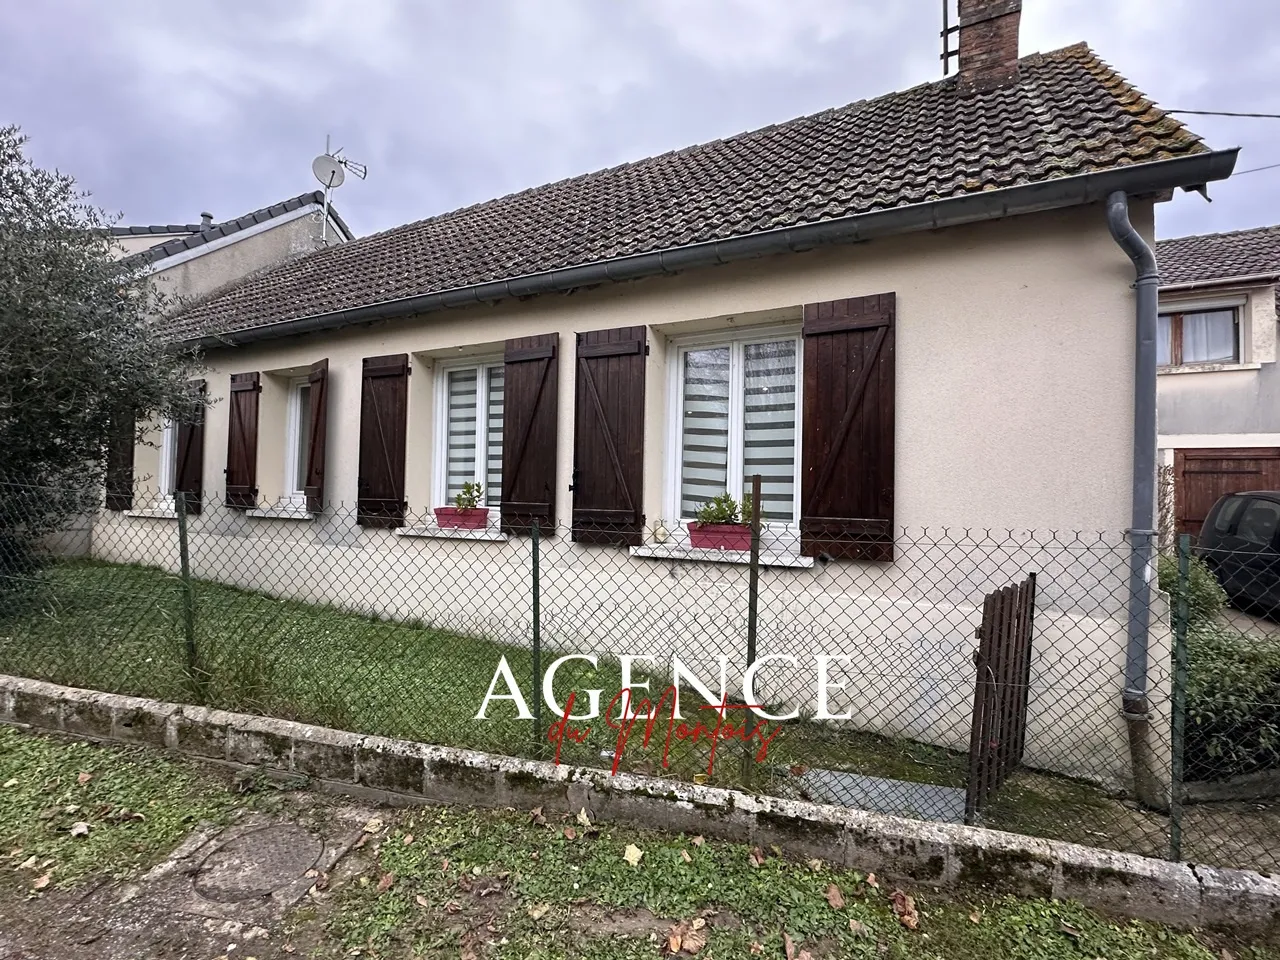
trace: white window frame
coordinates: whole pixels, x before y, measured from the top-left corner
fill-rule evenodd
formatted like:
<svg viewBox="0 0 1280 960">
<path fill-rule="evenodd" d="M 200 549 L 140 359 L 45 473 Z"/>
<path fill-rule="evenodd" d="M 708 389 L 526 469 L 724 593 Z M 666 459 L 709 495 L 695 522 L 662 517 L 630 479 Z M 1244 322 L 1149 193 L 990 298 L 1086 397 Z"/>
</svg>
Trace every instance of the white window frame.
<svg viewBox="0 0 1280 960">
<path fill-rule="evenodd" d="M 157 469 L 157 481 L 159 496 L 158 509 L 176 512 L 176 500 L 175 496 L 178 423 L 166 417 L 161 424 L 161 436 Z"/>
<path fill-rule="evenodd" d="M 482 485 L 484 491 L 481 505 L 491 508 L 487 524 L 494 528 L 499 522 L 499 504 L 490 502 L 487 478 L 488 424 L 488 370 L 495 368 L 504 368 L 502 356 L 485 356 L 454 362 L 438 364 L 435 369 L 435 408 L 434 413 L 435 449 L 431 494 L 433 507 L 452 506 L 452 501 L 446 501 L 448 442 L 448 382 L 450 373 L 468 370 L 477 371 L 476 409 L 477 437 L 475 475 L 472 481 Z M 505 379 L 504 375 L 504 405 L 505 401 Z"/>
<path fill-rule="evenodd" d="M 309 428 L 310 408 L 302 409 L 301 397 L 302 388 L 310 386 L 309 376 L 291 378 L 288 384 L 288 397 L 286 407 L 284 474 L 282 486 L 283 502 L 290 509 L 306 511 L 305 483 L 300 489 L 295 489 L 296 480 L 303 465 L 298 463 L 299 446 L 302 430 Z"/>
<path fill-rule="evenodd" d="M 771 546 L 773 552 L 799 550 L 800 541 L 803 417 L 803 329 L 797 324 L 761 328 L 747 328 L 670 338 L 669 349 L 667 400 L 668 460 L 663 522 L 682 545 L 687 545 L 689 518 L 680 517 L 682 451 L 683 371 L 685 354 L 692 350 L 729 346 L 730 352 L 728 461 L 727 490 L 739 500 L 745 487 L 742 471 L 742 448 L 745 418 L 744 378 L 745 372 L 744 352 L 747 345 L 792 340 L 796 343 L 796 407 L 793 518 L 789 523 L 774 521 L 761 523 L 775 541 Z"/>
</svg>

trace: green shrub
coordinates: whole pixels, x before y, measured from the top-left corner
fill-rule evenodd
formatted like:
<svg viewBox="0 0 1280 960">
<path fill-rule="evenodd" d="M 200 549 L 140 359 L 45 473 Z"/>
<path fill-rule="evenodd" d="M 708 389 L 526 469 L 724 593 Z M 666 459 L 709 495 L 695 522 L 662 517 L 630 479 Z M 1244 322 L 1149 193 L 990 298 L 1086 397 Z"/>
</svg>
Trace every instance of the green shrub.
<svg viewBox="0 0 1280 960">
<path fill-rule="evenodd" d="M 1201 622 L 1188 631 L 1188 676 L 1184 778 L 1188 780 L 1221 780 L 1232 776 L 1280 768 L 1280 642 L 1270 638 L 1249 638 L 1220 625 Z"/>
<path fill-rule="evenodd" d="M 1188 609 L 1188 620 L 1191 625 L 1211 622 L 1226 605 L 1227 597 L 1217 579 L 1204 561 L 1197 557 L 1190 557 L 1186 594 Z M 1168 594 L 1175 613 L 1180 591 L 1177 557 L 1160 554 L 1158 561 L 1158 583 L 1160 590 Z"/>
</svg>

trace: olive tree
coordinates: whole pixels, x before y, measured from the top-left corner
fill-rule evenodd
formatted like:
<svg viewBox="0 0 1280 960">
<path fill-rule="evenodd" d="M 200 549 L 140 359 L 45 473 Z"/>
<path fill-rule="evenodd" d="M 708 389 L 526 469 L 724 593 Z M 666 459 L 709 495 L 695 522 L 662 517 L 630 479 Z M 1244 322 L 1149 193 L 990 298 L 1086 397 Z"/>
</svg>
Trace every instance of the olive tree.
<svg viewBox="0 0 1280 960">
<path fill-rule="evenodd" d="M 33 543 L 73 515 L 96 507 L 103 484 L 109 444 L 141 440 L 141 419 L 147 415 L 182 416 L 191 414 L 187 383 L 198 363 L 196 356 L 167 342 L 160 329 L 165 304 L 150 284 L 140 264 L 123 256 L 110 237 L 111 218 L 94 206 L 69 174 L 38 168 L 25 153 L 26 137 L 14 126 L 0 128 L 0 575 L 22 568 L 31 561 Z"/>
</svg>

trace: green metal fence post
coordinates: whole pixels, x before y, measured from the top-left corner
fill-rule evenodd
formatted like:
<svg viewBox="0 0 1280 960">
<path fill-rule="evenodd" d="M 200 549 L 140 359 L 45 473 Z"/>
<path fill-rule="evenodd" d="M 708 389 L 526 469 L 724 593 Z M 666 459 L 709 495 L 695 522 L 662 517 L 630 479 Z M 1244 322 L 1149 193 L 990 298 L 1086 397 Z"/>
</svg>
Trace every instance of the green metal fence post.
<svg viewBox="0 0 1280 960">
<path fill-rule="evenodd" d="M 185 491 L 177 491 L 174 496 L 178 524 L 180 564 L 181 603 L 187 667 L 192 684 L 195 699 L 200 703 L 204 698 L 204 678 L 199 662 L 195 634 L 195 609 L 193 588 L 190 571 L 189 550 L 188 516 Z"/>
<path fill-rule="evenodd" d="M 533 681 L 532 700 L 533 726 L 535 756 L 542 756 L 541 694 L 540 605 L 540 529 L 538 521 L 535 517 L 531 530 L 532 616 L 532 677 Z"/>
<path fill-rule="evenodd" d="M 1182 860 L 1182 822 L 1186 699 L 1187 675 L 1187 645 L 1190 536 L 1182 533 L 1178 539 L 1177 551 L 1178 561 L 1177 592 L 1174 613 L 1174 671 L 1172 697 L 1171 744 L 1170 839 L 1169 858 L 1174 861 Z"/>
</svg>

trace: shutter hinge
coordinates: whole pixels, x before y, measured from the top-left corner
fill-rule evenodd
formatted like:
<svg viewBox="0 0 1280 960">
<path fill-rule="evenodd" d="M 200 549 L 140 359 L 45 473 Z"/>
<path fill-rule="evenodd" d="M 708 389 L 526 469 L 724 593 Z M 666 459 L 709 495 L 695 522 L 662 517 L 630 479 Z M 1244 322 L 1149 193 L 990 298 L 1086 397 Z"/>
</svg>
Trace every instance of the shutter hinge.
<svg viewBox="0 0 1280 960">
<path fill-rule="evenodd" d="M 644 355 L 649 357 L 650 353 L 650 344 L 646 341 L 644 345 Z"/>
</svg>

